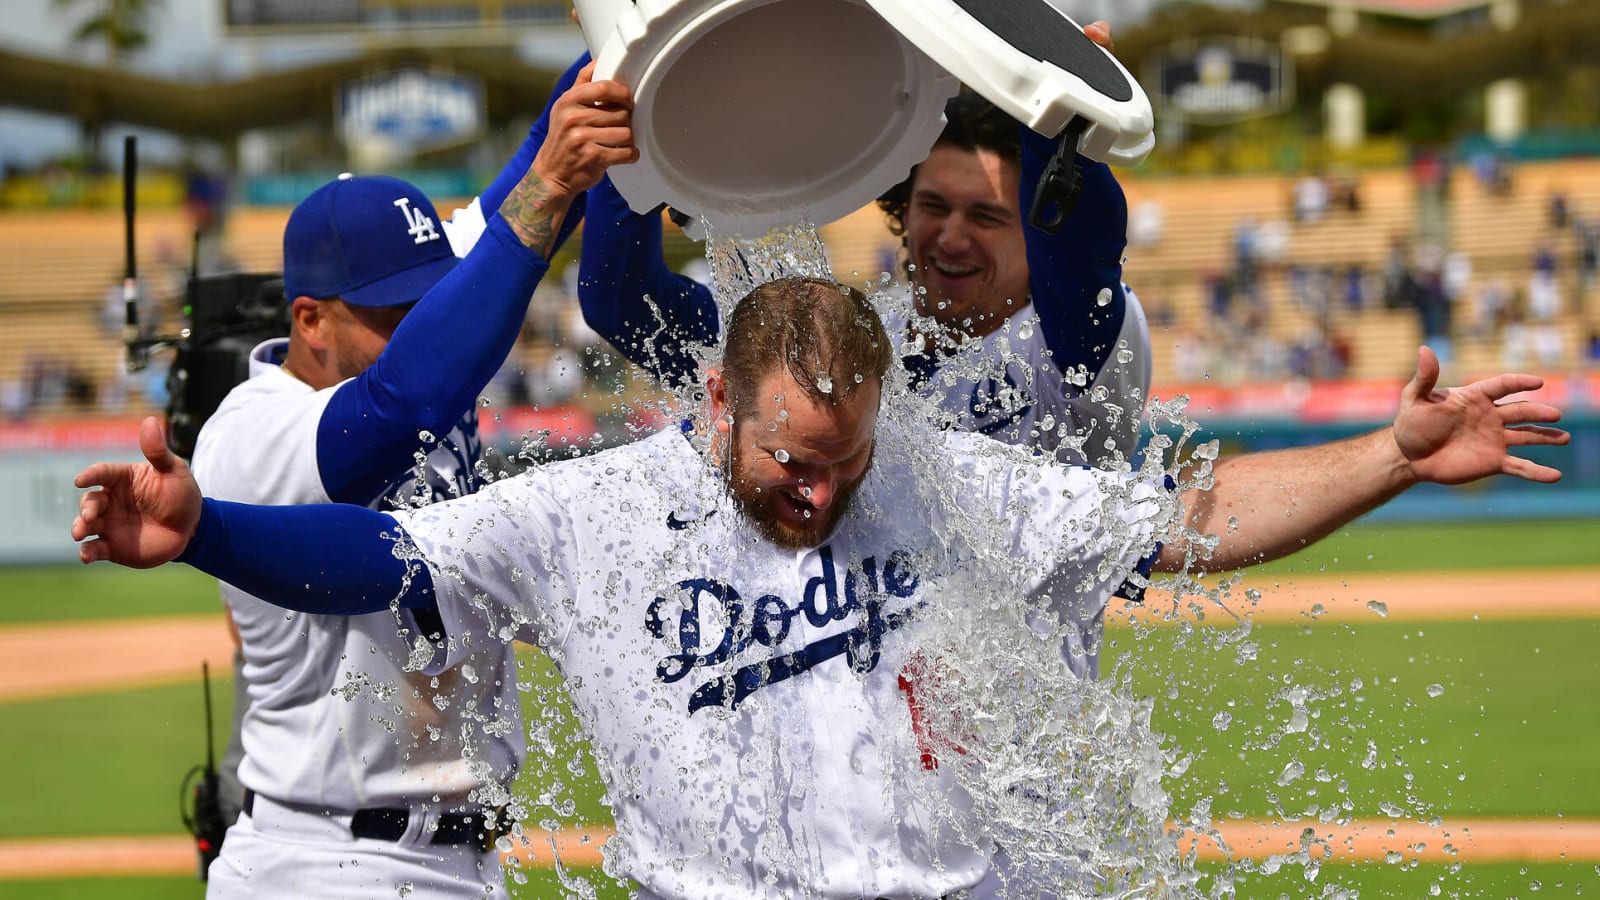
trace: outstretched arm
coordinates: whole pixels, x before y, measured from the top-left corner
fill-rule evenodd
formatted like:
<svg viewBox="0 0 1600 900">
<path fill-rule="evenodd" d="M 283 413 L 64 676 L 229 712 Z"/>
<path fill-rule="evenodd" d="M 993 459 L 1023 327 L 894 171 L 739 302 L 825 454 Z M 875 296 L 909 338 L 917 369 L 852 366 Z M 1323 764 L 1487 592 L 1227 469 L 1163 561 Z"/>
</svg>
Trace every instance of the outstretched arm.
<svg viewBox="0 0 1600 900">
<path fill-rule="evenodd" d="M 1502 402 L 1511 395 L 1540 388 L 1543 380 L 1531 375 L 1501 375 L 1458 388 L 1438 389 L 1439 363 L 1431 350 L 1422 347 L 1415 378 L 1403 389 L 1399 411 L 1392 426 L 1359 436 L 1318 446 L 1239 456 L 1217 462 L 1211 490 L 1189 489 L 1181 496 L 1187 529 L 1219 537 L 1218 545 L 1209 556 L 1179 535 L 1165 544 L 1155 568 L 1170 572 L 1190 566 L 1216 572 L 1256 564 L 1297 552 L 1418 483 L 1461 484 L 1500 474 L 1551 484 L 1561 478 L 1558 471 L 1513 455 L 1512 447 L 1567 444 L 1570 434 L 1538 423 L 1559 422 L 1560 410 L 1548 404 L 1526 400 Z"/>
<path fill-rule="evenodd" d="M 716 304 L 709 288 L 669 270 L 663 255 L 663 227 L 659 213 L 644 215 L 634 213 L 607 177 L 588 193 L 587 222 L 582 243 L 579 276 L 579 300 L 586 323 L 628 359 L 671 386 L 697 376 L 697 362 L 692 348 L 715 341 L 720 329 Z"/>
<path fill-rule="evenodd" d="M 204 499 L 187 466 L 166 447 L 157 418 L 147 417 L 140 425 L 140 444 L 146 463 L 92 465 L 76 477 L 77 488 L 101 488 L 83 493 L 71 531 L 84 564 L 101 559 L 136 568 L 150 568 L 177 559 L 283 607 L 318 614 L 359 614 L 386 609 L 394 602 L 410 608 L 431 608 L 434 604 L 431 577 L 425 566 L 412 566 L 394 553 L 396 541 L 402 538 L 397 522 L 388 515 L 357 506 L 331 504 L 275 507 L 255 506 Z"/>
<path fill-rule="evenodd" d="M 637 159 L 631 131 L 631 96 L 616 82 L 590 82 L 592 67 L 586 67 L 550 110 L 551 132 L 522 178 L 502 202 L 485 235 L 468 256 L 409 312 L 374 365 L 337 389 L 318 424 L 317 461 L 328 497 L 339 502 L 367 503 L 411 464 L 420 431 L 446 433 L 467 410 L 511 351 L 534 290 L 545 271 L 573 199 L 592 186 L 609 166 Z"/>
</svg>

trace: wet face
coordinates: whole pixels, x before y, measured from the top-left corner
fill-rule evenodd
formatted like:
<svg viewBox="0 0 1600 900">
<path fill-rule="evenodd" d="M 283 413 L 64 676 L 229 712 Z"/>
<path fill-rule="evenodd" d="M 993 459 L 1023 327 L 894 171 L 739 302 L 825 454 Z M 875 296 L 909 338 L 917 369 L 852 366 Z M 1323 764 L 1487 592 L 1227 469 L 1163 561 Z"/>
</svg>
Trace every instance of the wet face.
<svg viewBox="0 0 1600 900">
<path fill-rule="evenodd" d="M 324 301 L 324 310 L 332 325 L 331 344 L 335 366 L 341 379 L 354 378 L 373 364 L 392 336 L 399 323 L 415 304 L 386 307 L 362 307 L 336 300 Z"/>
<path fill-rule="evenodd" d="M 848 400 L 836 405 L 818 404 L 798 388 L 788 374 L 773 374 L 763 380 L 754 410 L 730 424 L 719 418 L 717 439 L 727 450 L 729 492 L 745 516 L 764 537 L 783 549 L 796 550 L 820 546 L 846 512 L 851 499 L 871 467 L 880 391 L 876 378 L 859 386 Z"/>
<path fill-rule="evenodd" d="M 970 151 L 942 143 L 918 167 L 904 221 L 914 282 L 926 292 L 917 299 L 919 312 L 952 329 L 979 337 L 998 328 L 1009 314 L 1026 305 L 1029 275 L 1018 199 L 1019 167 L 989 150 Z"/>
</svg>

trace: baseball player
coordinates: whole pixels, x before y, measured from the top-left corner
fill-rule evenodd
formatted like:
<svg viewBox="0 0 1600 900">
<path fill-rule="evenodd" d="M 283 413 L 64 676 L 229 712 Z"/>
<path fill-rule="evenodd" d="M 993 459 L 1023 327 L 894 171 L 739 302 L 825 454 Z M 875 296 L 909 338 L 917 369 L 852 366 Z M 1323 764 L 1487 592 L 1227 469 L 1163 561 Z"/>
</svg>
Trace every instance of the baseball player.
<svg viewBox="0 0 1600 900">
<path fill-rule="evenodd" d="M 946 127 L 925 161 L 879 201 L 903 242 L 913 287 L 914 319 L 888 322 L 915 389 L 933 399 L 948 426 L 1050 451 L 1063 461 L 1105 464 L 1132 456 L 1151 377 L 1150 335 L 1142 306 L 1120 277 L 1127 218 L 1126 199 L 1107 165 L 1078 157 L 1084 180 L 1079 202 L 1055 235 L 1024 225 L 1024 217 L 1055 143 L 1014 121 L 976 94 L 961 94 L 947 103 Z M 716 302 L 709 288 L 669 270 L 661 257 L 660 216 L 634 214 L 606 178 L 590 194 L 578 292 L 587 323 L 628 358 L 672 384 L 694 382 L 698 348 L 714 343 L 720 330 Z M 1110 48 L 1110 26 L 1100 21 L 1084 29 L 1096 41 Z"/>
<path fill-rule="evenodd" d="M 1202 551 L 1182 540 L 1187 527 L 1217 535 L 1206 566 L 1225 570 L 1290 553 L 1418 482 L 1462 483 L 1500 472 L 1548 483 L 1560 474 L 1508 454 L 1510 446 L 1566 443 L 1554 407 L 1499 400 L 1541 385 L 1536 377 L 1504 375 L 1455 390 L 1435 390 L 1438 362 L 1425 348 L 1392 427 L 1331 444 L 1220 460 L 1211 491 L 1185 490 L 1175 516 L 1161 486 L 1134 474 L 1056 464 L 976 435 L 878 427 L 883 375 L 892 363 L 883 326 L 861 293 L 829 282 L 795 278 L 759 287 L 731 311 L 724 360 L 706 373 L 707 416 L 692 433 L 672 431 L 588 457 L 544 466 L 464 498 L 391 514 L 355 506 L 255 507 L 205 499 L 148 419 L 140 433 L 147 464 L 95 464 L 76 478 L 85 493 L 72 529 L 82 558 L 145 567 L 178 558 L 285 606 L 327 615 L 372 613 L 397 603 L 411 614 L 437 612 L 447 636 L 425 669 L 441 675 L 503 631 L 533 632 L 562 670 L 606 781 L 620 837 L 608 850 L 608 872 L 636 880 L 643 898 L 939 898 L 979 883 L 990 863 L 962 834 L 960 801 L 941 766 L 897 765 L 886 749 L 909 744 L 915 731 L 898 679 L 919 650 L 923 622 L 950 604 L 972 605 L 952 585 L 982 583 L 990 602 L 1039 595 L 1069 621 L 1091 616 L 1142 558 L 1172 572 Z M 974 531 L 951 527 L 963 516 L 995 526 Z M 1003 557 L 991 567 L 969 541 Z"/>
<path fill-rule="evenodd" d="M 508 354 L 551 255 L 574 224 L 571 205 L 608 165 L 633 160 L 626 90 L 613 82 L 591 83 L 586 73 L 548 109 L 549 137 L 537 128 L 507 168 L 522 167 L 514 181 L 503 174 L 462 219 L 471 235 L 450 235 L 427 197 L 410 184 L 385 177 L 343 177 L 316 190 L 295 208 L 284 231 L 284 280 L 293 322 L 290 337 L 262 343 L 251 355 L 251 378 L 230 392 L 199 434 L 193 461 L 194 476 L 212 496 L 263 504 L 351 502 L 379 509 L 404 508 L 469 493 L 480 484 L 476 397 Z M 403 633 L 388 611 L 347 618 L 285 613 L 223 578 L 222 590 L 242 642 L 248 703 L 241 725 L 243 809 L 208 874 L 209 896 L 352 897 L 418 892 L 423 896 L 478 896 L 503 890 L 492 818 L 522 757 L 518 703 L 495 706 L 514 679 L 508 646 L 498 641 L 474 649 L 464 671 L 434 680 L 407 666 L 417 640 L 438 632 L 436 617 L 425 616 Z M 455 242 L 474 247 L 458 264 Z"/>
</svg>

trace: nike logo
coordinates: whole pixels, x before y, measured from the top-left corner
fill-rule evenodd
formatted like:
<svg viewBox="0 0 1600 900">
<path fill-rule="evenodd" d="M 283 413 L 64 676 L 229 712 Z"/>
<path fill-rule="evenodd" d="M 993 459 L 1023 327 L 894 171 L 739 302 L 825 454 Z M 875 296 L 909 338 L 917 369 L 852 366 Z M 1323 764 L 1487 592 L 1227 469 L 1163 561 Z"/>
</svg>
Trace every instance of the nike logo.
<svg viewBox="0 0 1600 900">
<path fill-rule="evenodd" d="M 666 525 L 670 529 L 676 531 L 682 531 L 692 526 L 698 521 L 702 521 L 709 518 L 714 512 L 708 513 L 697 518 L 682 518 L 677 511 L 669 512 Z"/>
</svg>

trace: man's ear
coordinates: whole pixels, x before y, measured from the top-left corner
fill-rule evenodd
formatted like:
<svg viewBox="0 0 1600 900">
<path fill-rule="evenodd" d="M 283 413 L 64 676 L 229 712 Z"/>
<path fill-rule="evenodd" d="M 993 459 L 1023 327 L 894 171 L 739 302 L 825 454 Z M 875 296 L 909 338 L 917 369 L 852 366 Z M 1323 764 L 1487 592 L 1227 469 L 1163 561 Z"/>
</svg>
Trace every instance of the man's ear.
<svg viewBox="0 0 1600 900">
<path fill-rule="evenodd" d="M 327 335 L 329 319 L 323 302 L 307 296 L 301 296 L 294 299 L 291 305 L 290 314 L 293 330 L 296 336 L 310 348 L 319 351 L 327 349 L 329 339 Z"/>
<path fill-rule="evenodd" d="M 705 382 L 712 420 L 714 429 L 723 434 L 731 434 L 732 417 L 721 365 L 710 366 L 707 372 Z"/>
</svg>

